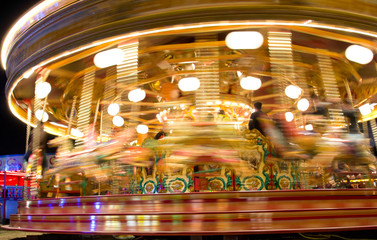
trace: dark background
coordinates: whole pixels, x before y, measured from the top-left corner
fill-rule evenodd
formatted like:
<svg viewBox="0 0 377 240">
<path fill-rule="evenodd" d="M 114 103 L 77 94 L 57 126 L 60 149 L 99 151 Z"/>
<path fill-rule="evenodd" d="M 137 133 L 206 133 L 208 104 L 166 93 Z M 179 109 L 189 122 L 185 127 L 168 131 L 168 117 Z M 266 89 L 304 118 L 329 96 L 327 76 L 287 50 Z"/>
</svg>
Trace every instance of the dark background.
<svg viewBox="0 0 377 240">
<path fill-rule="evenodd" d="M 6 101 L 4 89 L 7 79 L 4 69 L 1 66 L 0 75 L 0 146 L 0 155 L 17 154 L 22 154 L 25 152 L 26 132 L 26 125 L 15 117 L 10 111 Z M 0 16 L 0 25 L 1 41 L 5 38 L 7 32 L 18 19 L 31 8 L 39 2 L 38 0 L 15 0 L 11 2 L 7 2 L 7 4 L 3 5 Z"/>
</svg>

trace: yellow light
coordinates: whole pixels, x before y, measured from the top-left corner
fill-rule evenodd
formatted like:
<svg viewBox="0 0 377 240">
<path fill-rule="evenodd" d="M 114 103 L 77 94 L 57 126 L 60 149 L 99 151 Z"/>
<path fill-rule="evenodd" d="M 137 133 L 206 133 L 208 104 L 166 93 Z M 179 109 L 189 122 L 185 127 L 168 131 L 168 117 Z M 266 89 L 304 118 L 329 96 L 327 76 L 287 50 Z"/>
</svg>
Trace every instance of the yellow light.
<svg viewBox="0 0 377 240">
<path fill-rule="evenodd" d="M 262 46 L 264 39 L 261 33 L 254 31 L 235 31 L 230 33 L 226 36 L 226 37 L 225 41 L 227 46 L 231 49 L 256 49 Z"/>
<path fill-rule="evenodd" d="M 43 83 L 38 83 L 35 87 L 35 94 L 37 98 L 42 99 L 46 97 L 47 97 L 47 96 L 50 92 L 51 91 L 51 87 L 50 83 L 46 82 L 41 82 Z"/>
<path fill-rule="evenodd" d="M 294 85 L 290 85 L 285 88 L 285 93 L 289 98 L 296 99 L 300 96 L 302 92 L 300 88 Z"/>
<path fill-rule="evenodd" d="M 310 105 L 309 101 L 305 98 L 301 99 L 300 99 L 297 104 L 297 108 L 301 111 L 306 111 L 308 109 Z"/>
<path fill-rule="evenodd" d="M 346 48 L 345 55 L 348 60 L 359 63 L 360 64 L 367 64 L 371 62 L 374 56 L 373 52 L 369 49 L 359 45 L 352 45 Z"/>
<path fill-rule="evenodd" d="M 49 115 L 41 109 L 40 109 L 36 111 L 35 114 L 36 118 L 40 121 L 45 122 L 49 119 Z"/>
<path fill-rule="evenodd" d="M 128 93 L 128 97 L 129 101 L 136 102 L 143 101 L 141 100 L 145 99 L 146 95 L 145 91 L 141 89 L 138 88 L 133 90 Z"/>
<path fill-rule="evenodd" d="M 305 130 L 310 131 L 314 130 L 313 129 L 313 128 L 312 124 L 309 124 L 305 125 Z"/>
<path fill-rule="evenodd" d="M 241 87 L 246 90 L 258 90 L 261 86 L 262 84 L 260 79 L 255 77 L 254 77 L 249 76 L 242 78 L 240 82 Z"/>
<path fill-rule="evenodd" d="M 113 124 L 118 127 L 120 127 L 124 125 L 124 119 L 120 116 L 114 116 L 112 120 Z"/>
<path fill-rule="evenodd" d="M 113 49 L 111 49 L 100 52 L 95 55 L 94 60 L 94 64 L 99 68 L 104 68 L 120 64 L 123 61 L 124 57 L 124 53 L 121 49 L 115 48 Z"/>
<path fill-rule="evenodd" d="M 285 118 L 287 122 L 289 122 L 293 121 L 294 117 L 294 114 L 291 112 L 286 112 L 285 114 Z"/>
<path fill-rule="evenodd" d="M 120 109 L 119 104 L 115 103 L 111 103 L 111 105 L 110 103 L 107 110 L 108 112 L 111 116 L 114 116 L 118 114 Z"/>
<path fill-rule="evenodd" d="M 200 80 L 198 78 L 194 77 L 186 77 L 188 78 L 183 78 L 179 81 L 178 86 L 180 90 L 185 91 L 193 91 L 197 90 L 200 86 Z"/>
<path fill-rule="evenodd" d="M 79 129 L 73 128 L 72 127 L 71 131 L 70 131 L 72 136 L 80 138 L 84 136 L 84 135 Z"/>
<path fill-rule="evenodd" d="M 140 134 L 146 134 L 149 130 L 148 126 L 143 124 L 139 124 L 136 129 L 136 131 Z"/>
</svg>

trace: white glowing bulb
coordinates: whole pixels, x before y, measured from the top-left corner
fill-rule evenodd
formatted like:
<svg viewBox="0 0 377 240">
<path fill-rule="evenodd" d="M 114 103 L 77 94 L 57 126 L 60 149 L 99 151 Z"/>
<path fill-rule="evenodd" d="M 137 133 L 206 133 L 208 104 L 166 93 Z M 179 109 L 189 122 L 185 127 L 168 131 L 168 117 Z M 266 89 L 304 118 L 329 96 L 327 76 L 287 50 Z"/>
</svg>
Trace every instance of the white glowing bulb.
<svg viewBox="0 0 377 240">
<path fill-rule="evenodd" d="M 48 114 L 41 109 L 40 109 L 36 111 L 35 114 L 36 117 L 39 121 L 46 122 L 49 118 Z"/>
<path fill-rule="evenodd" d="M 301 88 L 298 87 L 294 85 L 290 85 L 285 88 L 285 93 L 289 98 L 296 99 L 300 96 L 302 92 Z"/>
<path fill-rule="evenodd" d="M 301 111 L 305 111 L 309 108 L 310 104 L 308 100 L 304 98 L 302 99 L 300 99 L 297 103 L 297 108 Z"/>
<path fill-rule="evenodd" d="M 291 122 L 294 118 L 294 114 L 291 112 L 286 112 L 285 114 L 285 118 L 287 122 Z"/>
<path fill-rule="evenodd" d="M 313 129 L 313 128 L 312 124 L 309 124 L 305 125 L 305 130 L 310 131 L 314 130 Z"/>
<path fill-rule="evenodd" d="M 241 87 L 246 90 L 256 90 L 260 88 L 262 84 L 261 80 L 260 79 L 255 77 L 248 76 L 243 78 L 242 78 L 240 82 Z"/>
<path fill-rule="evenodd" d="M 229 33 L 226 37 L 225 41 L 227 46 L 231 49 L 256 49 L 262 46 L 264 39 L 262 34 L 258 32 L 254 31 L 236 31 Z"/>
<path fill-rule="evenodd" d="M 51 87 L 50 83 L 46 82 L 41 82 L 43 83 L 38 83 L 35 87 L 35 94 L 38 99 L 42 99 L 48 96 L 48 95 L 51 91 Z"/>
<path fill-rule="evenodd" d="M 361 46 L 359 45 L 352 45 L 348 47 L 345 52 L 345 55 L 348 60 L 362 64 L 367 64 L 371 62 L 374 56 L 373 52 L 369 49 Z"/>
<path fill-rule="evenodd" d="M 112 120 L 113 124 L 118 127 L 120 127 L 124 125 L 124 119 L 120 116 L 114 116 Z"/>
<path fill-rule="evenodd" d="M 73 128 L 71 130 L 71 135 L 75 137 L 80 137 L 80 138 L 84 136 L 84 135 L 79 129 Z"/>
<path fill-rule="evenodd" d="M 117 65 L 121 63 L 123 61 L 124 57 L 124 53 L 121 49 L 115 48 L 113 49 L 111 49 L 100 52 L 95 55 L 94 60 L 94 64 L 99 68 L 105 68 L 111 66 Z"/>
<path fill-rule="evenodd" d="M 359 110 L 362 115 L 367 115 L 371 113 L 371 108 L 369 103 L 367 103 L 359 107 Z"/>
<path fill-rule="evenodd" d="M 110 115 L 113 116 L 117 115 L 119 112 L 120 108 L 119 104 L 115 103 L 111 103 L 108 107 L 108 109 L 107 110 Z"/>
<path fill-rule="evenodd" d="M 148 126 L 143 124 L 139 124 L 136 129 L 136 131 L 140 134 L 146 134 L 149 130 Z"/>
<path fill-rule="evenodd" d="M 128 99 L 133 102 L 138 102 L 143 100 L 146 96 L 146 92 L 143 90 L 138 88 L 133 90 L 128 93 Z"/>
<path fill-rule="evenodd" d="M 178 86 L 180 90 L 185 91 L 193 91 L 197 90 L 200 86 L 200 80 L 198 78 L 194 77 L 186 77 L 188 78 L 183 78 L 179 81 Z"/>
</svg>

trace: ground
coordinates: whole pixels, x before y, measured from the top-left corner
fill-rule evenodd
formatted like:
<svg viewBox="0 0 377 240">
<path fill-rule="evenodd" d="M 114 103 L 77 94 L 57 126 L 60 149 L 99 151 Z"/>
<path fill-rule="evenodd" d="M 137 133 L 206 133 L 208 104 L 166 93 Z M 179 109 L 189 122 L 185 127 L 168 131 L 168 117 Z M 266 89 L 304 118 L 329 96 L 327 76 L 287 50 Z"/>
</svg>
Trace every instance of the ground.
<svg viewBox="0 0 377 240">
<path fill-rule="evenodd" d="M 305 233 L 301 234 L 297 233 L 281 234 L 248 235 L 238 236 L 162 236 L 135 236 L 131 238 L 127 236 L 93 235 L 77 235 L 55 234 L 45 234 L 38 232 L 8 231 L 0 228 L 0 240 L 91 240 L 89 239 L 102 240 L 131 239 L 136 240 L 268 240 L 266 239 L 273 240 L 368 240 L 377 239 L 376 230 L 361 231 L 343 232 L 310 233 Z"/>
</svg>

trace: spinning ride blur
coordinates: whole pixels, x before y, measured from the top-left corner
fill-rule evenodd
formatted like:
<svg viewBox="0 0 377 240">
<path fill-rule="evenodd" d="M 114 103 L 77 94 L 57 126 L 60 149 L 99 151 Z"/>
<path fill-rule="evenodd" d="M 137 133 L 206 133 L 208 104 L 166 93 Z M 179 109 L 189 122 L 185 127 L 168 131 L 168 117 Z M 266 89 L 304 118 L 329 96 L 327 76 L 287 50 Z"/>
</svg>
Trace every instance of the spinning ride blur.
<svg viewBox="0 0 377 240">
<path fill-rule="evenodd" d="M 130 8 L 125 2 L 97 3 L 89 6 L 84 3 L 78 14 L 72 15 L 70 7 L 80 3 L 68 1 L 58 1 L 61 5 L 42 2 L 36 9 L 46 14 L 33 25 L 23 18 L 9 34 L 3 44 L 3 65 L 9 77 L 7 88 L 8 103 L 13 113 L 30 127 L 44 121 L 44 130 L 59 137 L 49 142 L 49 146 L 58 146 L 54 165 L 45 172 L 41 170 L 41 152 L 35 144 L 28 170 L 29 178 L 36 174 L 39 198 L 71 196 L 208 192 L 268 190 L 375 188 L 376 160 L 369 142 L 377 137 L 375 102 L 377 89 L 372 80 L 376 73 L 372 63 L 377 29 L 361 27 L 350 18 L 336 24 L 332 22 L 332 17 L 321 12 L 322 7 L 335 7 L 328 3 L 306 2 L 313 7 L 313 21 L 305 15 L 289 21 L 280 19 L 280 15 L 260 15 L 261 19 L 248 19 L 259 4 L 241 0 L 235 6 L 229 1 L 203 1 L 209 5 L 183 1 L 182 5 L 188 11 L 177 11 L 176 1 L 165 1 L 167 6 L 154 0 L 150 6 L 138 1 Z M 264 117 L 259 120 L 261 128 L 249 128 L 249 119 L 254 111 L 252 105 L 263 102 Z M 69 26 L 49 16 L 60 13 L 73 22 L 83 21 L 89 26 Z M 279 7 L 286 15 L 298 13 L 267 0 L 269 7 Z M 171 18 L 162 20 L 154 11 L 163 9 Z M 202 11 L 202 6 L 210 11 L 199 19 L 190 17 Z M 218 9 L 241 13 L 231 16 L 218 14 Z M 86 12 L 99 12 L 98 19 L 91 19 Z M 29 42 L 19 40 L 29 35 L 36 41 Z M 37 19 L 39 15 L 31 12 L 28 19 Z M 131 28 L 121 32 L 123 22 Z M 33 28 L 44 29 L 33 36 Z M 358 59 L 352 53 L 356 48 L 357 56 L 370 57 Z M 344 16 L 348 16 L 348 10 L 340 9 Z M 32 136 L 36 143 L 41 134 Z M 366 12 L 361 2 L 360 12 Z M 42 47 L 37 42 L 49 43 Z M 114 9 L 128 9 L 123 12 Z M 241 12 L 244 5 L 249 7 Z M 45 22 L 53 24 L 51 28 Z"/>
</svg>

